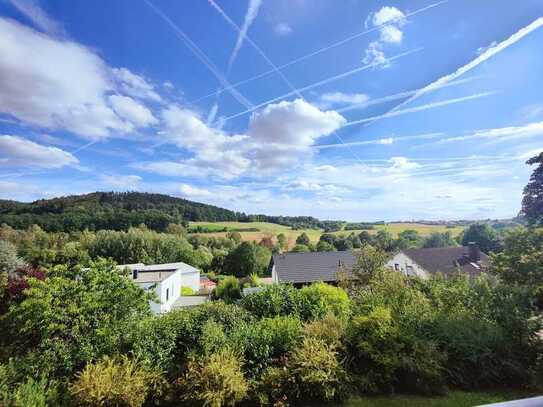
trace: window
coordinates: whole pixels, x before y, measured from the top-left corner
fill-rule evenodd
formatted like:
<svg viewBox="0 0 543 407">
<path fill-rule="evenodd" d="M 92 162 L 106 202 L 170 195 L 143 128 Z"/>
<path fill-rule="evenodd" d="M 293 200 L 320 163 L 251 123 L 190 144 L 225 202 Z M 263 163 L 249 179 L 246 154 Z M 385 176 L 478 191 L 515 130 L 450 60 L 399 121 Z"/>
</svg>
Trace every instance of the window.
<svg viewBox="0 0 543 407">
<path fill-rule="evenodd" d="M 400 265 L 397 263 L 395 263 L 394 266 L 395 271 L 400 271 Z"/>
<path fill-rule="evenodd" d="M 169 299 L 169 288 L 167 288 L 166 291 L 166 301 L 170 300 Z"/>
<path fill-rule="evenodd" d="M 415 274 L 413 272 L 413 266 L 409 265 L 406 265 L 406 273 L 407 275 L 411 275 Z"/>
<path fill-rule="evenodd" d="M 133 274 L 133 278 L 134 280 L 138 278 L 138 270 L 134 269 L 132 273 Z"/>
</svg>

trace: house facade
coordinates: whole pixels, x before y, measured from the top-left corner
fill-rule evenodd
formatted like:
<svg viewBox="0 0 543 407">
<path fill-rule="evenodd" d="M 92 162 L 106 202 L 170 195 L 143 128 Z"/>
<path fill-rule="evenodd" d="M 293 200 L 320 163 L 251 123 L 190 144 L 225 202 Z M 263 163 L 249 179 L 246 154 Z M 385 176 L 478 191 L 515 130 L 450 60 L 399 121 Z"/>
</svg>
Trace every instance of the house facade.
<svg viewBox="0 0 543 407">
<path fill-rule="evenodd" d="M 170 311 L 176 303 L 181 298 L 181 287 L 189 287 L 194 291 L 199 291 L 200 287 L 200 271 L 190 265 L 180 262 L 176 263 L 172 263 L 153 265 L 146 265 L 142 263 L 123 265 L 117 267 L 129 270 L 130 276 L 135 283 L 146 291 L 153 290 L 158 298 L 158 302 L 152 301 L 150 303 L 151 310 L 155 313 L 162 313 Z"/>
<path fill-rule="evenodd" d="M 440 273 L 446 276 L 459 272 L 467 274 L 474 277 L 482 273 L 488 265 L 488 257 L 485 253 L 481 252 L 476 244 L 473 243 L 467 246 L 437 248 L 409 249 L 402 250 L 396 253 L 387 263 L 389 267 L 408 276 L 414 276 L 425 279 L 433 274 Z"/>
</svg>

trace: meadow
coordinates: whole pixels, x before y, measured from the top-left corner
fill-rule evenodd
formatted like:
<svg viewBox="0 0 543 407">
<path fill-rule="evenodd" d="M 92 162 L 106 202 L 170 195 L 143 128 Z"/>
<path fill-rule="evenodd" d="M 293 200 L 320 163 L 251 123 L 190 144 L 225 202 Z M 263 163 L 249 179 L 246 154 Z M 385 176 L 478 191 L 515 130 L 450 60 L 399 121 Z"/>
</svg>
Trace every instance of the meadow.
<svg viewBox="0 0 543 407">
<path fill-rule="evenodd" d="M 312 242 L 317 242 L 324 231 L 313 229 L 301 229 L 295 230 L 290 227 L 266 222 L 190 222 L 190 228 L 201 227 L 214 230 L 226 227 L 228 231 L 240 230 L 243 240 L 248 241 L 259 241 L 264 237 L 272 237 L 282 233 L 286 235 L 289 241 L 289 245 L 293 245 L 297 237 L 304 232 L 308 235 Z M 374 234 L 381 230 L 386 230 L 396 237 L 402 231 L 411 229 L 416 231 L 423 237 L 427 236 L 434 232 L 444 232 L 449 231 L 454 236 L 460 234 L 464 228 L 459 226 L 450 228 L 444 225 L 430 225 L 406 222 L 404 223 L 393 223 L 382 225 L 375 225 L 373 230 L 368 230 L 369 234 Z M 337 235 L 354 233 L 357 234 L 363 230 L 341 230 L 332 233 Z M 226 232 L 212 232 L 204 234 L 207 236 L 226 236 Z M 258 229 L 258 231 L 243 231 L 243 229 Z"/>
</svg>

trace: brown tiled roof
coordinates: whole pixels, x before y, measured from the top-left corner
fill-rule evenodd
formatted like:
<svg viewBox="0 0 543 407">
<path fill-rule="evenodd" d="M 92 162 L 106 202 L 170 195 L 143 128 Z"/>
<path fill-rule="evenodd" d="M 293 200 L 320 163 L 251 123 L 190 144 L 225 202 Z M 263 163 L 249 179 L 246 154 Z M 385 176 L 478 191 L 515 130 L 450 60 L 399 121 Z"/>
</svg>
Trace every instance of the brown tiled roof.
<svg viewBox="0 0 543 407">
<path fill-rule="evenodd" d="M 466 246 L 458 246 L 458 247 L 407 249 L 403 250 L 403 253 L 420 266 L 430 273 L 435 273 L 440 272 L 446 275 L 456 272 L 458 269 L 472 276 L 480 274 L 488 265 L 488 256 L 484 253 L 480 251 L 480 260 L 476 262 L 471 261 L 469 257 L 469 248 Z"/>
<path fill-rule="evenodd" d="M 321 252 L 295 253 L 273 254 L 272 261 L 275 268 L 279 282 L 304 283 L 319 281 L 329 282 L 336 281 L 340 263 L 347 269 L 351 269 L 357 260 L 352 251 L 340 251 L 336 252 Z"/>
</svg>

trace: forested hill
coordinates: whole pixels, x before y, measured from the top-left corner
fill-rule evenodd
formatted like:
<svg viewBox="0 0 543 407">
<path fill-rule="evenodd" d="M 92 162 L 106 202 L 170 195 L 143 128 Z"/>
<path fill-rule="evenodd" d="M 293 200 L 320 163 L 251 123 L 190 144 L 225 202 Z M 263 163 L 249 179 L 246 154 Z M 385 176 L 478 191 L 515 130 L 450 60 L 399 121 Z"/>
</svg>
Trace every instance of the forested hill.
<svg viewBox="0 0 543 407">
<path fill-rule="evenodd" d="M 17 229 L 26 228 L 34 223 L 49 231 L 75 231 L 87 229 L 92 230 L 106 229 L 125 230 L 132 226 L 143 224 L 154 230 L 162 231 L 171 223 L 184 223 L 188 221 L 234 221 L 246 218 L 246 215 L 218 207 L 160 194 L 133 192 L 118 193 L 114 192 L 95 192 L 90 194 L 62 197 L 28 203 L 0 200 L 0 224 L 5 223 Z"/>
<path fill-rule="evenodd" d="M 125 230 L 130 227 L 144 224 L 151 229 L 158 231 L 164 231 L 170 223 L 185 224 L 189 221 L 216 221 L 269 222 L 297 228 L 309 228 L 331 230 L 339 230 L 344 222 L 338 221 L 324 221 L 308 216 L 287 216 L 249 215 L 210 205 L 191 201 L 166 195 L 140 192 L 96 192 L 88 194 L 68 196 L 26 203 L 4 200 L 0 200 L 0 224 L 5 223 L 17 229 L 24 229 L 35 224 L 50 232 L 110 229 L 115 230 Z"/>
</svg>

